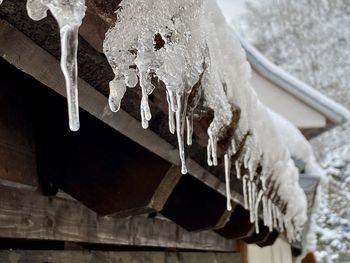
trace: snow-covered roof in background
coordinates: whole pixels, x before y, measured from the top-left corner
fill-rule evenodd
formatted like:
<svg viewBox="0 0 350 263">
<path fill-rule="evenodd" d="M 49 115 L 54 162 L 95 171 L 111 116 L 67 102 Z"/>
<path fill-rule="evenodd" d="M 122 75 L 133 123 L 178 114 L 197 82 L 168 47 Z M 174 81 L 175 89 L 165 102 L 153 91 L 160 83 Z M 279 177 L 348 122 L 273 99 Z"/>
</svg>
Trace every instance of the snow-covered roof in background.
<svg viewBox="0 0 350 263">
<path fill-rule="evenodd" d="M 253 68 L 263 76 L 273 82 L 283 89 L 314 109 L 322 114 L 334 124 L 342 124 L 350 119 L 350 111 L 300 80 L 296 78 L 274 64 L 265 57 L 254 47 L 241 38 L 241 43 L 246 52 L 248 61 L 250 62 Z"/>
</svg>

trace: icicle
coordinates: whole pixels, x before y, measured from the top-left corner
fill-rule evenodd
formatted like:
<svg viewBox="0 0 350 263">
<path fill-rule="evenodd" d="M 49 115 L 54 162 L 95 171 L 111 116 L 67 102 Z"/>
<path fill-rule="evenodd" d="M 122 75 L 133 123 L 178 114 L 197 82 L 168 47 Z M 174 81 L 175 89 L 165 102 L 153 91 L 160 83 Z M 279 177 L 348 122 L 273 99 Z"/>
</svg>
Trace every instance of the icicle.
<svg viewBox="0 0 350 263">
<path fill-rule="evenodd" d="M 185 161 L 184 142 L 184 133 L 186 114 L 187 109 L 188 95 L 186 94 L 181 94 L 181 93 L 176 95 L 177 101 L 176 122 L 176 129 L 178 141 L 179 151 L 182 167 L 181 172 L 182 170 L 182 174 L 186 174 L 187 170 Z"/>
<path fill-rule="evenodd" d="M 208 141 L 207 148 L 207 163 L 210 167 L 211 166 L 213 165 L 211 157 L 212 150 L 212 146 L 210 138 Z"/>
<path fill-rule="evenodd" d="M 169 98 L 169 102 L 170 102 L 169 106 L 173 112 L 176 112 L 178 108 L 177 102 L 176 95 L 174 92 L 169 89 L 167 89 L 167 93 Z"/>
<path fill-rule="evenodd" d="M 124 74 L 125 79 L 125 83 L 128 87 L 132 88 L 136 87 L 136 86 L 138 82 L 138 78 L 135 69 L 131 68 L 127 69 Z"/>
<path fill-rule="evenodd" d="M 111 110 L 111 111 L 115 112 L 119 111 L 120 107 L 121 101 L 126 91 L 126 88 L 124 80 L 115 78 L 109 83 L 110 92 L 108 100 L 109 106 Z"/>
<path fill-rule="evenodd" d="M 248 182 L 248 205 L 250 213 L 250 221 L 251 223 L 254 222 L 253 215 L 253 208 L 252 191 L 252 182 L 248 179 L 247 178 Z"/>
<path fill-rule="evenodd" d="M 187 144 L 188 146 L 192 145 L 193 128 L 193 111 L 190 111 L 188 115 L 186 116 L 187 136 Z"/>
<path fill-rule="evenodd" d="M 274 203 L 272 207 L 273 222 L 273 227 L 277 227 L 277 217 L 276 206 Z"/>
<path fill-rule="evenodd" d="M 276 209 L 277 213 L 278 217 L 277 217 L 280 230 L 282 231 L 284 230 L 283 217 L 283 216 L 279 208 L 277 206 L 277 211 Z"/>
<path fill-rule="evenodd" d="M 244 208 L 247 209 L 249 208 L 248 204 L 248 200 L 247 185 L 248 175 L 244 175 L 242 179 L 243 187 L 243 192 L 244 204 Z"/>
<path fill-rule="evenodd" d="M 154 87 L 151 82 L 150 77 L 146 69 L 145 71 L 140 71 L 139 76 L 140 80 L 140 84 L 142 92 L 142 95 L 140 107 L 141 119 L 142 127 L 145 129 L 149 128 L 148 127 L 148 123 L 152 116 L 151 113 L 148 101 L 148 97 L 152 92 L 154 89 Z M 141 65 L 138 65 L 139 71 L 140 69 Z"/>
<path fill-rule="evenodd" d="M 272 210 L 271 212 L 272 208 L 272 202 L 270 198 L 268 200 L 268 207 L 267 211 L 268 219 L 268 226 L 270 231 L 272 231 L 272 214 L 271 216 Z"/>
<path fill-rule="evenodd" d="M 173 135 L 175 132 L 175 118 L 174 116 L 175 112 L 174 112 L 172 107 L 171 104 L 172 106 L 170 99 L 169 91 L 166 91 L 166 96 L 168 104 L 168 116 L 169 126 L 169 130 Z"/>
<path fill-rule="evenodd" d="M 236 144 L 234 139 L 231 139 L 231 145 L 230 143 L 232 154 L 233 155 L 236 153 L 237 149 L 236 148 Z"/>
<path fill-rule="evenodd" d="M 216 166 L 218 165 L 217 154 L 217 138 L 215 137 L 213 137 L 212 142 L 212 151 L 213 165 Z"/>
<path fill-rule="evenodd" d="M 226 153 L 224 156 L 225 172 L 226 187 L 227 205 L 227 210 L 230 211 L 232 210 L 231 201 L 231 197 L 230 180 L 231 162 L 231 158 L 230 153 Z"/>
<path fill-rule="evenodd" d="M 256 219 L 255 206 L 257 194 L 256 191 L 256 185 L 254 181 L 252 181 L 252 211 L 251 209 L 252 219 L 254 221 L 256 221 Z"/>
<path fill-rule="evenodd" d="M 263 210 L 263 217 L 264 225 L 266 226 L 268 222 L 266 221 L 268 221 L 267 214 L 267 198 L 265 194 L 264 194 L 262 198 Z"/>
<path fill-rule="evenodd" d="M 241 162 L 238 160 L 236 160 L 235 163 L 236 175 L 237 179 L 241 179 Z"/>
<path fill-rule="evenodd" d="M 248 150 L 246 150 L 243 158 L 243 164 L 246 169 L 248 166 L 248 162 L 250 157 L 248 153 Z"/>
<path fill-rule="evenodd" d="M 199 104 L 202 96 L 202 87 L 201 82 L 202 78 L 200 77 L 199 81 L 195 84 L 189 96 L 188 108 L 188 112 L 186 117 L 187 135 L 187 144 L 188 146 L 192 145 L 193 129 L 193 124 L 194 112 L 196 108 Z M 203 72 L 202 75 L 203 77 Z"/>
<path fill-rule="evenodd" d="M 78 88 L 77 83 L 78 78 L 77 71 L 77 60 L 78 38 L 78 33 L 82 20 L 85 15 L 85 0 L 71 0 L 67 1 L 49 0 L 44 1 L 36 0 L 27 0 L 27 8 L 29 16 L 34 20 L 39 20 L 46 17 L 48 8 L 49 9 L 57 21 L 60 29 L 61 47 L 61 68 L 65 78 L 68 104 L 69 122 L 69 126 L 72 131 L 77 131 L 80 125 L 79 120 Z"/>
<path fill-rule="evenodd" d="M 213 133 L 211 129 L 211 127 L 209 127 L 208 130 L 208 135 L 209 137 L 207 147 L 207 152 L 208 156 L 207 157 L 208 161 L 208 165 L 210 166 L 214 165 L 215 167 L 218 163 L 217 158 L 217 139 L 215 135 L 213 135 Z"/>
<path fill-rule="evenodd" d="M 255 203 L 255 207 L 254 211 L 256 219 L 255 217 L 255 228 L 257 235 L 259 232 L 259 228 L 258 211 L 259 205 L 263 195 L 263 191 L 261 190 L 260 190 Z"/>
</svg>

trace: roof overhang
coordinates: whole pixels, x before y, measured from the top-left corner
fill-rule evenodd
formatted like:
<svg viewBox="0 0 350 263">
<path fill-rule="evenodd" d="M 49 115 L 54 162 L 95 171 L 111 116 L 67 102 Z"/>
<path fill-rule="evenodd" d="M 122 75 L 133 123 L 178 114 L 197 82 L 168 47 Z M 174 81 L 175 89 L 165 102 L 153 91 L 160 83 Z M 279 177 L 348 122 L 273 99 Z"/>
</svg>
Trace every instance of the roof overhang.
<svg viewBox="0 0 350 263">
<path fill-rule="evenodd" d="M 265 57 L 254 47 L 242 39 L 241 38 L 241 43 L 246 52 L 247 58 L 251 65 L 253 70 L 268 81 L 272 82 L 284 92 L 291 96 L 314 111 L 315 116 L 318 114 L 325 117 L 326 121 L 324 127 L 301 127 L 301 129 L 307 137 L 312 137 L 317 135 L 324 131 L 344 123 L 350 119 L 350 114 L 349 110 L 329 98 L 310 86 L 286 72 L 271 62 Z"/>
</svg>

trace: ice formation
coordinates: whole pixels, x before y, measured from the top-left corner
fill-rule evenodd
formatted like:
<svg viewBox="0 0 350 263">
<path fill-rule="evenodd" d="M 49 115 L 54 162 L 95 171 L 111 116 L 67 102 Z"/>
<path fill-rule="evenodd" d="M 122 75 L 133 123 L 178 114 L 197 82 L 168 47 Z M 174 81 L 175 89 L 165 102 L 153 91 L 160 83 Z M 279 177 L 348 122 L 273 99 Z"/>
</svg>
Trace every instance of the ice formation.
<svg viewBox="0 0 350 263">
<path fill-rule="evenodd" d="M 230 177 L 234 174 L 242 181 L 244 205 L 250 212 L 250 221 L 256 223 L 256 231 L 258 232 L 258 220 L 261 213 L 265 225 L 271 230 L 276 227 L 281 231 L 285 230 L 291 240 L 296 240 L 306 220 L 306 199 L 304 193 L 298 184 L 298 172 L 292 160 L 288 149 L 278 135 L 270 113 L 259 101 L 250 84 L 250 68 L 239 40 L 227 25 L 214 0 L 168 0 L 164 1 L 148 0 L 123 0 L 117 12 L 117 22 L 106 34 L 103 50 L 116 76 L 110 83 L 109 107 L 115 112 L 119 110 L 121 101 L 127 89 L 140 85 L 142 93 L 140 108 L 142 128 L 147 128 L 152 115 L 148 102 L 148 98 L 155 88 L 154 80 L 160 81 L 165 87 L 168 105 L 169 131 L 177 136 L 182 173 L 187 173 L 185 150 L 185 138 L 188 146 L 192 144 L 193 122 L 194 110 L 200 102 L 214 111 L 214 117 L 207 130 L 208 138 L 207 151 L 208 165 L 217 165 L 221 158 L 218 143 L 224 139 L 229 142 L 222 150 L 225 168 L 227 209 L 231 211 L 231 200 Z M 69 116 L 69 125 L 72 130 L 79 130 L 77 75 L 77 57 L 78 31 L 85 13 L 85 0 L 27 0 L 28 15 L 35 20 L 44 19 L 49 9 L 56 19 L 60 28 L 61 42 L 61 66 L 66 82 Z M 238 124 L 234 120 L 233 111 L 238 108 L 241 112 Z M 234 134 L 228 131 L 234 129 Z"/>
<path fill-rule="evenodd" d="M 65 78 L 68 104 L 69 122 L 69 126 L 72 131 L 77 131 L 79 128 L 79 113 L 77 77 L 77 60 L 78 38 L 78 34 L 79 28 L 85 15 L 85 0 L 27 0 L 27 9 L 29 17 L 36 21 L 45 18 L 49 9 L 55 18 L 60 28 L 61 48 L 61 68 Z"/>
<path fill-rule="evenodd" d="M 191 145 L 192 139 L 193 111 L 199 101 L 198 97 L 203 97 L 205 105 L 214 111 L 214 118 L 207 131 L 209 138 L 207 148 L 208 165 L 218 165 L 218 142 L 227 135 L 227 130 L 234 125 L 232 115 L 233 107 L 241 108 L 241 117 L 224 155 L 227 200 L 227 208 L 230 209 L 230 185 L 231 167 L 235 168 L 237 178 L 243 180 L 244 206 L 250 210 L 250 220 L 257 223 L 261 206 L 264 223 L 270 228 L 286 229 L 291 240 L 296 238 L 306 219 L 306 199 L 304 193 L 298 184 L 298 172 L 287 149 L 280 139 L 266 107 L 259 102 L 255 93 L 250 85 L 250 68 L 238 39 L 228 27 L 214 0 L 185 0 L 169 1 L 123 0 L 117 13 L 118 17 L 116 25 L 107 32 L 104 44 L 104 51 L 115 74 L 115 78 L 110 83 L 109 103 L 112 110 L 117 111 L 120 107 L 120 103 L 128 87 L 133 88 L 139 83 L 142 91 L 141 110 L 142 127 L 147 128 L 151 115 L 147 97 L 155 90 L 151 80 L 157 79 L 164 83 L 169 109 L 169 130 L 177 135 L 183 174 L 187 171 L 185 160 L 185 128 L 187 132 L 187 144 Z M 196 94 L 196 104 L 193 101 L 192 93 Z M 197 91 L 194 86 L 200 87 Z"/>
</svg>

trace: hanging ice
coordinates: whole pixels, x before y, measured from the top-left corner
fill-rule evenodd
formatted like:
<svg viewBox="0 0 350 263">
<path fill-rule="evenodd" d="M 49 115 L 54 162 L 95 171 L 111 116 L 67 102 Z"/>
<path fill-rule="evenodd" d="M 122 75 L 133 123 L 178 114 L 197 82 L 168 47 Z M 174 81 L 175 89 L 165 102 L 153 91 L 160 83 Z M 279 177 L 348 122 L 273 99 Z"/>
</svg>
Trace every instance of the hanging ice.
<svg viewBox="0 0 350 263">
<path fill-rule="evenodd" d="M 77 60 L 78 34 L 79 28 L 85 15 L 85 0 L 27 0 L 27 7 L 28 15 L 34 20 L 40 20 L 47 16 L 47 11 L 50 10 L 58 23 L 60 29 L 61 47 L 61 68 L 65 78 L 68 104 L 69 122 L 69 126 L 72 131 L 77 131 L 79 128 L 79 109 L 78 98 L 77 75 Z"/>
<path fill-rule="evenodd" d="M 137 0 L 123 0 L 117 13 L 119 21 L 107 32 L 104 44 L 104 52 L 116 76 L 110 83 L 109 105 L 112 111 L 117 111 L 126 90 L 139 84 L 142 94 L 140 109 L 142 127 L 147 128 L 151 117 L 151 110 L 147 99 L 155 88 L 154 83 L 161 82 L 165 88 L 168 105 L 169 131 L 177 136 L 183 174 L 187 171 L 185 160 L 185 138 L 188 146 L 192 144 L 193 122 L 193 112 L 199 102 L 214 111 L 214 118 L 207 131 L 208 136 L 207 155 L 209 165 L 217 165 L 223 156 L 225 164 L 227 206 L 230 210 L 230 189 L 231 157 L 241 146 L 240 153 L 233 161 L 237 177 L 243 181 L 244 206 L 250 210 L 251 221 L 258 221 L 259 205 L 262 201 L 263 219 L 270 229 L 286 216 L 294 230 L 303 226 L 306 203 L 297 183 L 297 172 L 291 163 L 290 154 L 277 135 L 276 129 L 271 123 L 271 118 L 265 106 L 260 103 L 250 85 L 250 68 L 236 36 L 229 30 L 214 1 L 206 0 L 179 0 L 175 1 Z M 284 203 L 291 204 L 287 206 L 285 214 L 281 212 L 267 192 L 275 185 L 279 186 L 272 189 Z M 232 146 L 220 153 L 218 144 L 223 138 L 232 142 Z M 241 109 L 239 124 L 234 123 L 232 109 Z M 296 203 L 291 196 L 301 196 Z M 233 128 L 235 126 L 233 135 L 227 131 Z M 265 181 L 273 182 L 266 187 Z M 245 172 L 242 179 L 240 171 Z"/>
<path fill-rule="evenodd" d="M 224 157 L 225 169 L 225 175 L 226 187 L 227 205 L 227 210 L 230 211 L 232 210 L 231 201 L 231 193 L 230 182 L 231 164 L 231 157 L 229 152 L 227 155 L 226 153 Z"/>
<path fill-rule="evenodd" d="M 192 144 L 193 116 L 193 111 L 198 101 L 198 95 L 192 104 L 188 108 L 188 100 L 192 89 L 199 80 L 204 70 L 204 43 L 199 30 L 192 30 L 199 18 L 200 12 L 194 9 L 202 1 L 168 1 L 164 2 L 156 1 L 138 1 L 122 1 L 122 7 L 118 13 L 120 20 L 115 26 L 107 32 L 104 44 L 104 51 L 115 74 L 115 78 L 110 84 L 110 90 L 109 103 L 112 111 L 117 111 L 120 106 L 120 102 L 126 90 L 126 86 L 131 87 L 136 86 L 138 77 L 142 93 L 140 108 L 142 127 L 146 129 L 151 118 L 151 112 L 148 102 L 148 97 L 154 90 L 153 80 L 158 79 L 164 83 L 166 90 L 166 97 L 169 109 L 169 129 L 171 133 L 176 133 L 178 140 L 179 151 L 183 173 L 187 173 L 185 161 L 185 130 L 187 126 L 187 145 Z"/>
</svg>

